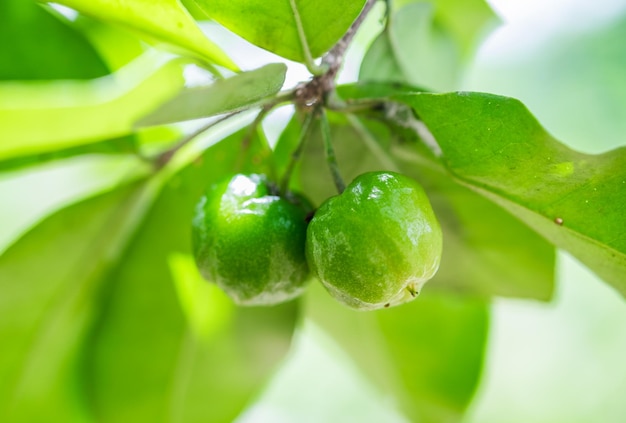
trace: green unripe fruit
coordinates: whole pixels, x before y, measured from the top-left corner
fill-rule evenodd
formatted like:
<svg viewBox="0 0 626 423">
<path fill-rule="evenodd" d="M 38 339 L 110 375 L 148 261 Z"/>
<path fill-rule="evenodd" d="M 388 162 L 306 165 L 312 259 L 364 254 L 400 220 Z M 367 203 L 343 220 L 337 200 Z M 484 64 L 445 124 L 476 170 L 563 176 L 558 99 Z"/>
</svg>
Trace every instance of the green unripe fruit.
<svg viewBox="0 0 626 423">
<path fill-rule="evenodd" d="M 306 254 L 310 267 L 333 297 L 352 308 L 363 310 L 371 310 L 400 304 L 411 300 L 416 297 L 425 282 L 432 278 L 438 269 L 442 252 L 442 233 L 427 196 L 417 182 L 405 176 L 391 172 L 370 172 L 358 176 L 342 194 L 329 198 L 317 211 L 310 223 L 307 231 Z"/>
<path fill-rule="evenodd" d="M 193 243 L 196 262 L 203 277 L 215 283 L 240 305 L 272 305 L 289 300 L 301 294 L 309 277 L 309 273 L 304 251 L 308 210 L 298 197 L 288 200 L 273 194 L 265 178 L 261 175 L 239 175 L 210 187 L 198 204 L 193 221 Z"/>
</svg>

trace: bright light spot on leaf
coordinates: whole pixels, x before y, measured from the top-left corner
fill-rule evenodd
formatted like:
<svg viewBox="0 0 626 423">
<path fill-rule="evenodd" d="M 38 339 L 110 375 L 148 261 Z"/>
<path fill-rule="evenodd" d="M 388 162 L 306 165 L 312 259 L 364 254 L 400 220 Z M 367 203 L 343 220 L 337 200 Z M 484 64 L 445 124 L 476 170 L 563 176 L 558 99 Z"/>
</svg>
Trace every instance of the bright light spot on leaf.
<svg viewBox="0 0 626 423">
<path fill-rule="evenodd" d="M 227 327 L 231 320 L 234 306 L 232 302 L 216 285 L 203 280 L 197 269 L 193 258 L 189 255 L 175 253 L 170 255 L 168 262 L 183 311 L 194 334 L 202 340 L 208 341 L 216 334 Z"/>
<path fill-rule="evenodd" d="M 567 177 L 573 174 L 574 170 L 574 164 L 571 162 L 563 162 L 561 163 L 555 164 L 551 166 L 551 173 L 557 176 L 563 177 Z"/>
</svg>

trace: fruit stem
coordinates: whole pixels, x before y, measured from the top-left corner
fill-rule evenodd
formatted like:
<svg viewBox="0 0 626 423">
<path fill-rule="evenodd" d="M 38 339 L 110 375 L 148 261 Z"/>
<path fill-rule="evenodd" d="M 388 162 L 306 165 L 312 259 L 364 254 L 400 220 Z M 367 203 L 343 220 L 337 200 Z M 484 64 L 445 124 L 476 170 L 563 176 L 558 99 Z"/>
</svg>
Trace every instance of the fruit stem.
<svg viewBox="0 0 626 423">
<path fill-rule="evenodd" d="M 303 122 L 297 145 L 294 151 L 292 152 L 291 157 L 280 184 L 279 190 L 282 195 L 286 194 L 288 190 L 291 177 L 296 164 L 299 160 L 304 150 L 306 142 L 309 137 L 310 130 L 312 125 L 311 124 L 317 113 L 317 110 L 308 112 Z"/>
<path fill-rule="evenodd" d="M 345 184 L 341 176 L 335 154 L 334 149 L 332 145 L 330 127 L 326 112 L 322 108 L 321 113 L 320 121 L 322 138 L 324 143 L 327 162 L 335 185 L 338 192 L 340 195 L 345 189 Z"/>
</svg>

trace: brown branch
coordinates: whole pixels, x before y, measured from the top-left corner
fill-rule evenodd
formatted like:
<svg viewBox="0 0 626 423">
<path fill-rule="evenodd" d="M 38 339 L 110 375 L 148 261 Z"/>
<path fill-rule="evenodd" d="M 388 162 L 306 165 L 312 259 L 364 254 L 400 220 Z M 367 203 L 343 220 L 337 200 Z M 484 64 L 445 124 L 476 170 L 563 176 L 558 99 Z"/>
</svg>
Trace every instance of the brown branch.
<svg viewBox="0 0 626 423">
<path fill-rule="evenodd" d="M 333 93 L 335 86 L 335 79 L 343 63 L 345 54 L 357 31 L 373 7 L 377 0 L 367 0 L 361 12 L 344 35 L 326 55 L 322 59 L 321 67 L 327 70 L 323 74 L 315 76 L 311 80 L 296 87 L 295 94 L 297 106 L 301 108 L 309 108 L 325 101 L 329 93 Z"/>
<path fill-rule="evenodd" d="M 367 0 L 361 12 L 344 35 L 326 55 L 322 58 L 322 66 L 328 66 L 328 70 L 326 73 L 330 79 L 334 80 L 342 64 L 347 49 L 351 43 L 358 30 L 373 7 L 377 0 Z"/>
</svg>

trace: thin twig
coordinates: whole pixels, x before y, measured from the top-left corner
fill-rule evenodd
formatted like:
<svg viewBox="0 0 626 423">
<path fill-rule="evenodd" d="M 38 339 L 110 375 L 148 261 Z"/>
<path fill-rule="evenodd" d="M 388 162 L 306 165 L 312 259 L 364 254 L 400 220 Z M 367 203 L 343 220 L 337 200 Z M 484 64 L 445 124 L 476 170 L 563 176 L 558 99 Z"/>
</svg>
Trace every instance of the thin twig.
<svg viewBox="0 0 626 423">
<path fill-rule="evenodd" d="M 376 0 L 367 0 L 361 12 L 344 35 L 326 55 L 322 58 L 322 67 L 328 66 L 328 70 L 327 73 L 329 78 L 334 80 L 343 62 L 344 56 L 348 47 L 352 41 L 357 31 L 376 2 Z"/>
<path fill-rule="evenodd" d="M 237 110 L 221 117 L 202 126 L 193 132 L 182 138 L 176 145 L 157 156 L 154 162 L 157 168 L 159 169 L 169 162 L 177 152 L 191 141 L 206 131 L 219 124 L 242 112 L 244 110 Z"/>
<path fill-rule="evenodd" d="M 321 128 L 321 133 L 325 148 L 326 158 L 334 183 L 339 194 L 341 194 L 345 189 L 345 184 L 340 174 L 339 169 L 331 139 L 330 127 L 326 113 L 324 109 L 321 109 L 321 116 L 320 120 Z"/>
<path fill-rule="evenodd" d="M 357 31 L 374 5 L 377 0 L 368 0 L 359 15 L 341 39 L 335 45 L 323 58 L 320 68 L 324 69 L 325 72 L 316 76 L 306 83 L 299 84 L 295 91 L 295 99 L 297 107 L 306 108 L 319 103 L 327 103 L 332 97 L 335 86 L 335 79 L 341 67 L 347 49 L 354 37 Z"/>
<path fill-rule="evenodd" d="M 307 114 L 302 125 L 298 142 L 295 150 L 292 152 L 291 157 L 286 170 L 281 180 L 279 190 L 282 195 L 286 194 L 288 190 L 290 179 L 296 164 L 299 160 L 304 150 L 306 142 L 309 137 L 310 130 L 312 125 L 311 124 L 315 117 L 318 111 L 312 111 Z"/>
<path fill-rule="evenodd" d="M 174 146 L 157 156 L 154 162 L 157 168 L 160 168 L 167 164 L 178 151 L 188 143 L 201 134 L 210 129 L 214 126 L 234 116 L 249 109 L 244 108 L 227 114 L 216 120 L 209 122 L 183 138 Z M 259 114 L 253 123 L 252 129 L 257 126 L 264 117 L 274 108 L 284 103 L 287 103 L 293 101 L 295 94 L 293 90 L 279 93 L 276 97 L 267 100 L 262 104 L 262 108 Z"/>
</svg>

